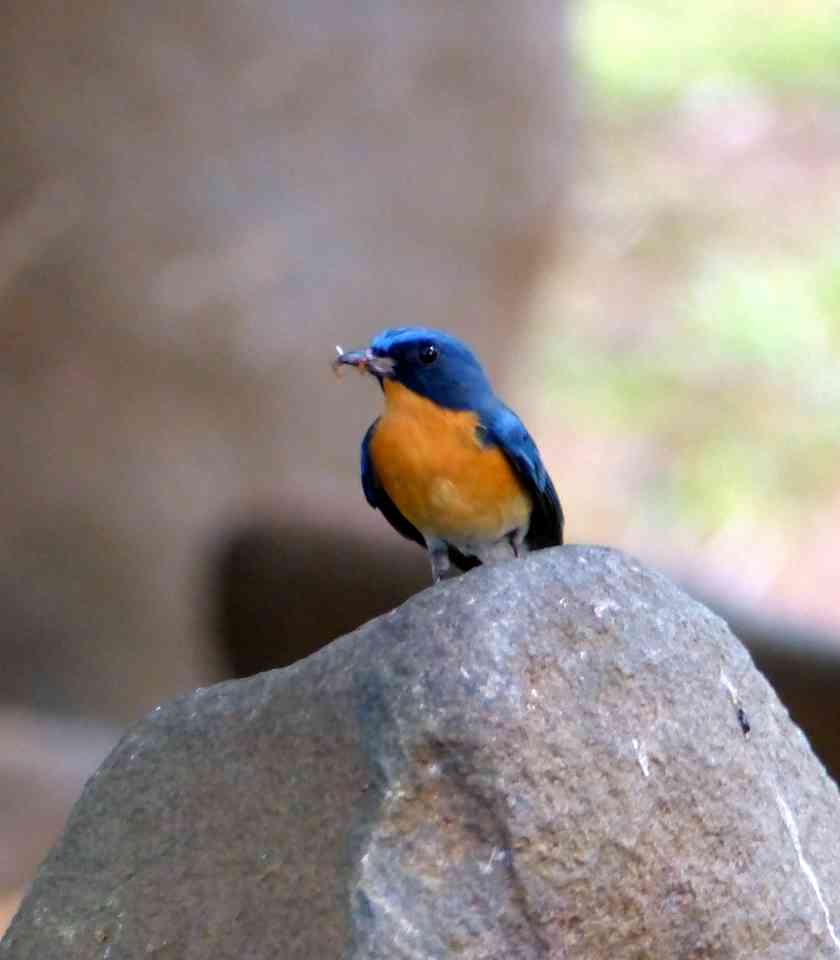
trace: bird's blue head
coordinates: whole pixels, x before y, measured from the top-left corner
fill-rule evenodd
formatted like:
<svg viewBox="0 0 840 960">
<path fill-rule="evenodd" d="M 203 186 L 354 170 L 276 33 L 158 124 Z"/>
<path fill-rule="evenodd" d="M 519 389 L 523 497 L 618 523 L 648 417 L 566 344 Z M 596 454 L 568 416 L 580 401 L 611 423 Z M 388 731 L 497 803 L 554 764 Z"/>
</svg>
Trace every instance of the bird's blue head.
<svg viewBox="0 0 840 960">
<path fill-rule="evenodd" d="M 395 381 L 415 393 L 442 407 L 455 410 L 478 409 L 493 397 L 492 388 L 477 358 L 465 344 L 445 332 L 427 328 L 410 327 L 385 330 L 374 337 L 368 348 L 348 353 L 341 352 L 334 363 L 352 365 L 374 375 L 382 385 L 389 380 Z"/>
</svg>

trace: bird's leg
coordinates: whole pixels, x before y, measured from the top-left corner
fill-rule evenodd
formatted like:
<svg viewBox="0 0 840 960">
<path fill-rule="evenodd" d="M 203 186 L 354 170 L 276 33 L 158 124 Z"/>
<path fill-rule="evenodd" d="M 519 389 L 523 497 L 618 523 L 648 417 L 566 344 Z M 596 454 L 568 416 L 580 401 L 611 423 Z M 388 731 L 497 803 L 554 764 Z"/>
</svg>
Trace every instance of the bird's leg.
<svg viewBox="0 0 840 960">
<path fill-rule="evenodd" d="M 448 572 L 450 565 L 449 554 L 447 545 L 444 541 L 434 538 L 427 537 L 426 540 L 432 570 L 433 582 L 438 582 L 444 574 Z"/>
<path fill-rule="evenodd" d="M 527 556 L 529 551 L 528 546 L 525 542 L 526 528 L 520 528 L 509 532 L 508 537 L 515 558 L 521 558 Z"/>
</svg>

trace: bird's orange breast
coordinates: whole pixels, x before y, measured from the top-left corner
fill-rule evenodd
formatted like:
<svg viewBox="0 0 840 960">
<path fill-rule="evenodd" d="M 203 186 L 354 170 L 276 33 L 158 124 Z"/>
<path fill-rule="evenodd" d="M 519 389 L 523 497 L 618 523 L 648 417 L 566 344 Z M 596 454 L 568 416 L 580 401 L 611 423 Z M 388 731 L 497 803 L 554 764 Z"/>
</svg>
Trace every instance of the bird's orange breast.
<svg viewBox="0 0 840 960">
<path fill-rule="evenodd" d="M 386 408 L 371 438 L 370 455 L 378 481 L 403 515 L 422 533 L 452 542 L 495 542 L 513 530 L 527 525 L 531 509 L 531 500 L 504 454 L 497 448 L 483 446 L 477 436 L 478 417 L 473 412 L 444 409 L 393 381 L 385 380 L 384 385 Z"/>
</svg>

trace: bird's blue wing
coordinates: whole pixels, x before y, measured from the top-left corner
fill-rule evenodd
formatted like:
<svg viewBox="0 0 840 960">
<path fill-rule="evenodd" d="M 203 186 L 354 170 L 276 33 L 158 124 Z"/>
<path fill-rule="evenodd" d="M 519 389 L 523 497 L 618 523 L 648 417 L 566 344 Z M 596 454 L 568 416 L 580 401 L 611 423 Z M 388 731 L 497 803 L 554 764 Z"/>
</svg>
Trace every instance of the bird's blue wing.
<svg viewBox="0 0 840 960">
<path fill-rule="evenodd" d="M 561 504 L 535 443 L 517 415 L 501 403 L 488 414 L 482 417 L 482 424 L 485 429 L 485 442 L 499 447 L 508 459 L 531 496 L 533 504 L 530 526 L 525 541 L 532 550 L 563 544 L 564 518 Z"/>
</svg>

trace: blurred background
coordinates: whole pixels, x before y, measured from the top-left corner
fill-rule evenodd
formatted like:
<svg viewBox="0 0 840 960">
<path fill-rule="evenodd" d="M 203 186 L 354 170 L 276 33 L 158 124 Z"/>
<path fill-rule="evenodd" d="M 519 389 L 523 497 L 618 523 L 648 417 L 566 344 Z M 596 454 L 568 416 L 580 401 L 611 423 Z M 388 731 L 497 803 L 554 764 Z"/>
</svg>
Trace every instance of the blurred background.
<svg viewBox="0 0 840 960">
<path fill-rule="evenodd" d="M 4 457 L 0 461 L 0 925 L 1 930 L 85 781 L 123 729 L 160 702 L 195 687 L 291 662 L 428 585 L 427 561 L 365 505 L 357 478 L 357 446 L 380 401 L 371 384 L 330 374 L 334 345 L 359 346 L 384 326 L 423 323 L 445 327 L 470 340 L 541 446 L 567 511 L 569 541 L 617 545 L 666 571 L 730 620 L 836 777 L 840 771 L 840 596 L 836 551 L 840 543 L 840 38 L 831 6 L 811 0 L 766 5 L 750 0 L 602 0 L 388 4 L 303 0 L 148 2 L 11 0 L 3 21 L 8 51 L 0 63 L 0 384 Z"/>
</svg>

